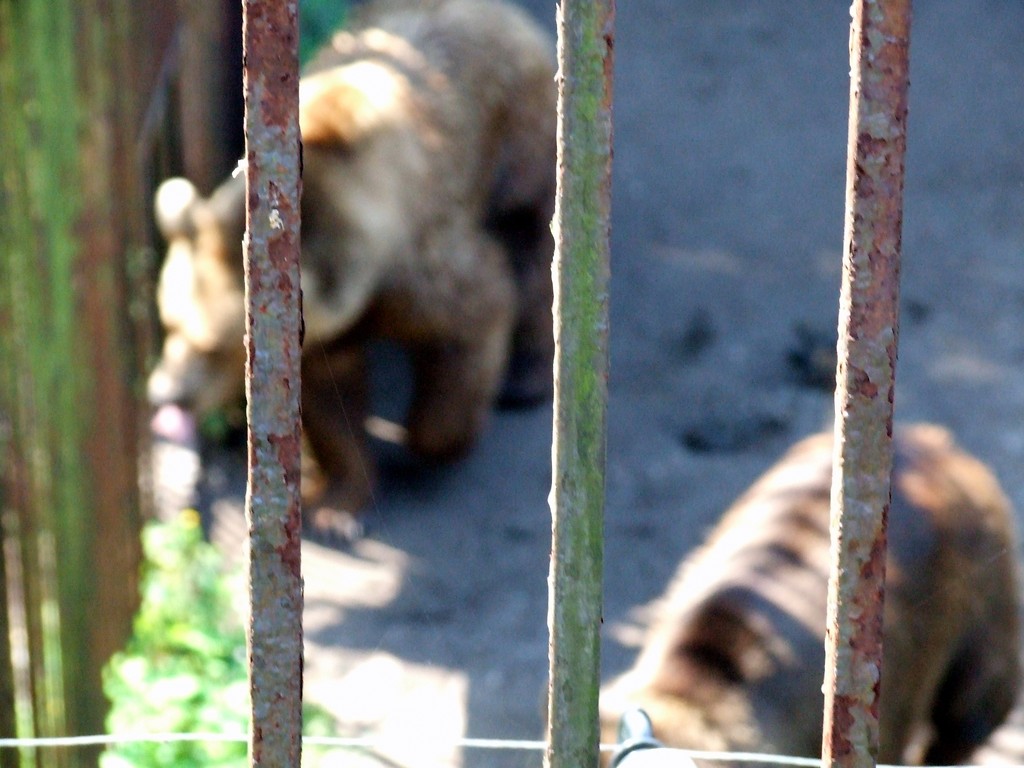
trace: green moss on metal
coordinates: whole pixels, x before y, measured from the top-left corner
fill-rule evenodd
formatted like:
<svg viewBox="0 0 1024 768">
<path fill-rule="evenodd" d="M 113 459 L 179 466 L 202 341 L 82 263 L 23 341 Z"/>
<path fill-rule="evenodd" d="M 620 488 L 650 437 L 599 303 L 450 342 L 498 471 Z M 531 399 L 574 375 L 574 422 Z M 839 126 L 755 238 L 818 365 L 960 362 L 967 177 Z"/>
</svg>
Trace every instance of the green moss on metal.
<svg viewBox="0 0 1024 768">
<path fill-rule="evenodd" d="M 553 768 L 596 764 L 599 733 L 597 715 L 599 681 L 606 410 L 608 366 L 608 313 L 611 113 L 610 107 L 613 3 L 563 1 L 559 8 L 559 156 L 555 222 L 555 432 L 553 441 L 552 538 L 549 616 L 550 645 L 549 746 L 544 761 Z"/>
</svg>

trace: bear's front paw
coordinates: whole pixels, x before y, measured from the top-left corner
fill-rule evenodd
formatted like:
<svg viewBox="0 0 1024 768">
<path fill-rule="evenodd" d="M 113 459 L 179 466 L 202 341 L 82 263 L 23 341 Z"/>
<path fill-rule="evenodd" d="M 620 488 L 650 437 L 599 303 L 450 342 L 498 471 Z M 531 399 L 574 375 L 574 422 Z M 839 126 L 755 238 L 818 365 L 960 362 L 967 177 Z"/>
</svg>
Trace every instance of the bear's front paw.
<svg viewBox="0 0 1024 768">
<path fill-rule="evenodd" d="M 319 505 L 308 514 L 309 528 L 308 532 L 311 539 L 330 545 L 349 545 L 364 537 L 364 526 L 354 514 L 345 510 L 323 505 Z"/>
</svg>

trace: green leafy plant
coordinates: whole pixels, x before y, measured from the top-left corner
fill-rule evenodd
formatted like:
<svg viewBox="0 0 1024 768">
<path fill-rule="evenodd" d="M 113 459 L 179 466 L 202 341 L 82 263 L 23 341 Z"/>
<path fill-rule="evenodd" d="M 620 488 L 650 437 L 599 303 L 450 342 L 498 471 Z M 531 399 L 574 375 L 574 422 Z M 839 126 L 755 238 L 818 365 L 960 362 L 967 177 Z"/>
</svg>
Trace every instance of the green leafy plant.
<svg viewBox="0 0 1024 768">
<path fill-rule="evenodd" d="M 143 532 L 144 561 L 141 604 L 134 623 L 134 633 L 126 648 L 111 659 L 104 672 L 104 691 L 111 704 L 106 730 L 113 735 L 152 733 L 207 733 L 247 735 L 249 718 L 249 697 L 243 620 L 245 588 L 240 569 L 225 570 L 220 553 L 203 538 L 198 512 L 187 510 L 171 523 L 148 523 Z M 247 765 L 247 743 L 241 741 L 135 742 L 115 745 L 101 755 L 100 768 L 183 768 L 217 766 L 240 768 Z M 307 706 L 304 711 L 307 734 L 328 735 L 333 729 L 333 719 L 323 709 Z"/>
</svg>

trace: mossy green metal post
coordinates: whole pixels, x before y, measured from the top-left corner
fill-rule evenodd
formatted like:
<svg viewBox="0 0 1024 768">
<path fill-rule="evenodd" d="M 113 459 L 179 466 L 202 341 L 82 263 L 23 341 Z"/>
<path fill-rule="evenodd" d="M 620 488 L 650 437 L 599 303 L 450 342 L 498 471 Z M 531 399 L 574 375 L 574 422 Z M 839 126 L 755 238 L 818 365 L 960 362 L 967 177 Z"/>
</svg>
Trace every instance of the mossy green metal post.
<svg viewBox="0 0 1024 768">
<path fill-rule="evenodd" d="M 602 595 L 605 436 L 608 366 L 608 310 L 613 36 L 614 0 L 561 0 L 558 13 L 558 147 L 556 209 L 553 225 L 556 246 L 554 270 L 555 322 L 553 485 L 550 499 L 552 515 L 552 550 L 549 590 L 550 665 L 547 767 L 562 768 L 597 765 L 599 732 L 597 716 Z"/>
</svg>

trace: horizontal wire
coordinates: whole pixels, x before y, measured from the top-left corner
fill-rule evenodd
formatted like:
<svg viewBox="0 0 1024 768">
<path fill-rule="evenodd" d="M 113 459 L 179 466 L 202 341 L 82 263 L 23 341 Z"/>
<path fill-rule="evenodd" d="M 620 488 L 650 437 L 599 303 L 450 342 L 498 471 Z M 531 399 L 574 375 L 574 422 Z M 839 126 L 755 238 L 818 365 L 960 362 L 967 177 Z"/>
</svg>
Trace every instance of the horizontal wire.
<svg viewBox="0 0 1024 768">
<path fill-rule="evenodd" d="M 246 743 L 250 737 L 246 734 L 202 733 L 149 733 L 144 734 L 89 735 L 81 736 L 17 738 L 0 738 L 0 748 L 49 747 L 68 747 L 141 743 L 204 742 L 231 743 Z M 749 762 L 806 768 L 820 768 L 821 759 L 748 752 L 706 751 L 683 749 L 673 749 L 682 756 L 709 761 Z M 453 747 L 476 749 L 542 751 L 548 745 L 543 741 L 467 737 L 451 741 Z M 389 742 L 378 737 L 349 737 L 305 736 L 302 741 L 304 746 L 374 749 L 387 746 Z M 602 744 L 599 749 L 606 752 L 614 751 L 619 746 L 614 744 Z M 984 766 L 947 766 L 943 768 L 984 768 Z M 876 768 L 904 768 L 896 765 L 879 764 Z"/>
<path fill-rule="evenodd" d="M 135 743 L 210 742 L 246 742 L 249 737 L 245 734 L 202 733 L 151 733 L 149 734 L 115 734 L 54 737 L 0 738 L 0 748 L 15 747 L 65 747 Z"/>
<path fill-rule="evenodd" d="M 25 747 L 65 747 L 107 745 L 134 743 L 208 742 L 227 743 L 246 743 L 250 737 L 246 734 L 202 733 L 149 733 L 143 734 L 92 735 L 80 736 L 13 738 L 0 738 L 0 748 Z M 452 746 L 481 749 L 544 750 L 545 741 L 535 741 L 483 738 L 465 738 L 452 741 Z M 303 745 L 317 746 L 372 748 L 386 746 L 389 741 L 376 737 L 348 737 L 304 736 Z"/>
<path fill-rule="evenodd" d="M 452 746 L 457 747 L 475 749 L 508 750 L 541 751 L 546 747 L 546 743 L 542 741 L 484 738 L 463 738 L 450 741 Z M 320 746 L 374 748 L 386 746 L 389 742 L 378 737 L 349 737 L 305 736 L 302 745 Z"/>
</svg>

